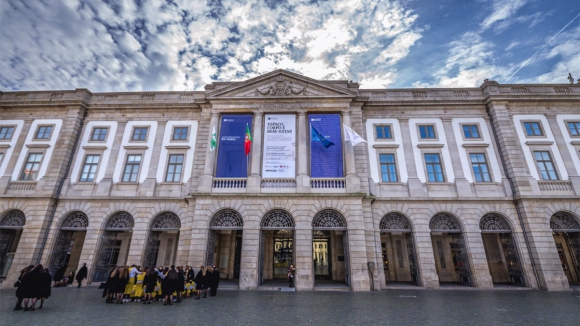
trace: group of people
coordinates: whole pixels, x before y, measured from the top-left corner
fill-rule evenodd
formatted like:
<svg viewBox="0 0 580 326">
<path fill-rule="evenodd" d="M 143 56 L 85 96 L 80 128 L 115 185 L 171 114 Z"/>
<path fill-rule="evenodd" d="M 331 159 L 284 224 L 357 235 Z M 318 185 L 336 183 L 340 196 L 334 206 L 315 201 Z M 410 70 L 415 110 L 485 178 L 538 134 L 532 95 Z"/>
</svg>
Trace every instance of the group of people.
<svg viewBox="0 0 580 326">
<path fill-rule="evenodd" d="M 35 311 L 36 302 L 40 300 L 40 305 L 38 309 L 42 309 L 45 301 L 51 294 L 51 286 L 52 278 L 49 272 L 48 268 L 44 268 L 41 264 L 35 265 L 37 266 L 31 265 L 23 269 L 15 285 L 17 288 L 16 293 L 17 301 L 14 310 Z"/>
<path fill-rule="evenodd" d="M 106 298 L 106 303 L 122 304 L 124 302 L 142 302 L 149 305 L 153 300 L 164 301 L 164 305 L 171 305 L 175 302 L 182 302 L 182 298 L 188 298 L 192 296 L 196 299 L 207 298 L 208 292 L 210 296 L 216 296 L 220 278 L 219 270 L 214 266 L 202 266 L 196 275 L 192 266 L 184 266 L 158 267 L 153 266 L 143 269 L 139 266 L 133 265 L 129 266 L 120 266 L 112 268 L 108 275 L 107 280 L 101 284 L 103 291 L 103 298 Z"/>
<path fill-rule="evenodd" d="M 75 272 L 71 271 L 66 277 L 64 276 L 68 267 L 67 263 L 56 270 L 53 278 L 54 282 L 54 287 L 65 287 L 68 285 L 72 285 L 75 279 L 77 280 L 78 286 L 76 287 L 80 288 L 82 284 L 82 280 L 86 278 L 88 274 L 88 270 L 85 263 L 78 271 L 75 278 Z"/>
</svg>

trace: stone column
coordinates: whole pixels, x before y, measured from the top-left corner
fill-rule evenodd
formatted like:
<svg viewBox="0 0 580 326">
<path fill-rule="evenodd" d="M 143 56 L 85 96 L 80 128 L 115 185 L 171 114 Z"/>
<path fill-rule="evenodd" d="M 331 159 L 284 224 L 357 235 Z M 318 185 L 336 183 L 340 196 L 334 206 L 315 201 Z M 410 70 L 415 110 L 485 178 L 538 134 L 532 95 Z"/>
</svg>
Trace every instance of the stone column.
<svg viewBox="0 0 580 326">
<path fill-rule="evenodd" d="M 198 188 L 198 192 L 203 193 L 210 193 L 212 189 L 212 186 L 214 174 L 215 162 L 217 154 L 217 149 L 212 151 L 210 145 L 212 134 L 215 126 L 216 136 L 218 132 L 218 125 L 220 114 L 219 112 L 212 112 L 211 115 L 209 130 L 209 140 L 206 153 L 206 157 L 203 176 L 200 179 L 200 183 Z"/>
<path fill-rule="evenodd" d="M 482 237 L 480 231 L 473 230 L 464 232 L 465 242 L 466 246 L 468 246 L 469 254 L 470 262 L 472 266 L 474 285 L 478 288 L 489 289 L 493 288 L 493 283 L 489 268 L 488 262 Z"/>
<path fill-rule="evenodd" d="M 343 142 L 344 146 L 345 155 L 346 175 L 346 187 L 347 193 L 356 193 L 360 192 L 360 180 L 356 174 L 353 146 L 351 142 L 347 142 Z M 349 127 L 351 126 L 350 113 L 347 109 L 342 112 L 342 118 L 343 124 Z"/>
<path fill-rule="evenodd" d="M 565 165 L 571 183 L 576 195 L 580 196 L 580 176 L 579 176 L 572 160 L 572 157 L 565 140 L 562 134 L 562 131 L 559 126 L 556 118 L 556 114 L 545 114 L 549 123 L 552 132 L 556 143 Z"/>
<path fill-rule="evenodd" d="M 312 244 L 313 239 L 312 234 L 312 229 L 310 228 L 299 229 L 295 229 L 295 242 L 294 247 L 296 260 L 295 265 L 296 269 L 295 286 L 298 291 L 306 291 L 313 290 L 314 286 L 314 273 L 313 269 Z"/>
<path fill-rule="evenodd" d="M 258 279 L 259 275 L 259 257 L 260 229 L 252 228 L 244 228 L 243 233 L 240 273 L 239 286 L 240 290 L 257 290 L 259 283 Z"/>
<path fill-rule="evenodd" d="M 421 286 L 427 288 L 439 288 L 439 277 L 437 272 L 430 230 L 427 226 L 431 217 L 425 216 L 422 218 L 413 218 L 413 223 L 416 227 L 416 228 L 413 234 L 416 253 L 416 259 L 420 275 Z"/>
<path fill-rule="evenodd" d="M 298 157 L 298 174 L 296 179 L 297 189 L 297 193 L 310 193 L 311 189 L 310 184 L 310 177 L 308 174 L 308 148 L 307 144 L 308 138 L 308 132 L 309 130 L 308 123 L 306 118 L 307 112 L 304 110 L 298 112 L 298 123 L 297 127 L 298 133 L 298 149 L 297 153 Z"/>
<path fill-rule="evenodd" d="M 251 160 L 250 175 L 248 178 L 247 191 L 253 193 L 259 193 L 261 188 L 261 173 L 262 151 L 262 130 L 263 126 L 262 122 L 263 118 L 263 112 L 257 110 L 254 114 L 253 128 Z"/>
<path fill-rule="evenodd" d="M 452 163 L 452 167 L 455 175 L 455 184 L 457 192 L 460 197 L 473 197 L 473 193 L 470 184 L 465 177 L 465 173 L 469 173 L 467 171 L 463 171 L 463 168 L 460 160 L 459 151 L 453 129 L 452 122 L 451 118 L 447 117 L 446 118 L 442 118 L 442 120 L 444 127 L 447 144 L 451 158 Z"/>
<path fill-rule="evenodd" d="M 406 161 L 406 165 L 408 174 L 408 181 L 407 181 L 409 192 L 410 197 L 427 197 L 427 193 L 425 185 L 421 183 L 422 182 L 418 178 L 415 161 L 413 150 L 413 145 L 411 141 L 410 135 L 411 131 L 409 128 L 409 119 L 405 118 L 399 118 L 399 122 L 401 130 L 402 143 L 404 151 Z"/>
</svg>

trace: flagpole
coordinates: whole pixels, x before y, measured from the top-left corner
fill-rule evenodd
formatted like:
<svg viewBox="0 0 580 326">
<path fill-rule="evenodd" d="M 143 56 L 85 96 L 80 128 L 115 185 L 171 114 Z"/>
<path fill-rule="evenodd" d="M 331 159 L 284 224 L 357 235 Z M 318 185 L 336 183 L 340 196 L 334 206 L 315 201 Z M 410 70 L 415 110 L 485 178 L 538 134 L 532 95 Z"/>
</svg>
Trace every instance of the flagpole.
<svg viewBox="0 0 580 326">
<path fill-rule="evenodd" d="M 250 154 L 246 155 L 247 165 L 247 178 L 249 175 L 249 155 Z M 248 122 L 246 125 L 246 130 L 248 130 Z"/>
</svg>

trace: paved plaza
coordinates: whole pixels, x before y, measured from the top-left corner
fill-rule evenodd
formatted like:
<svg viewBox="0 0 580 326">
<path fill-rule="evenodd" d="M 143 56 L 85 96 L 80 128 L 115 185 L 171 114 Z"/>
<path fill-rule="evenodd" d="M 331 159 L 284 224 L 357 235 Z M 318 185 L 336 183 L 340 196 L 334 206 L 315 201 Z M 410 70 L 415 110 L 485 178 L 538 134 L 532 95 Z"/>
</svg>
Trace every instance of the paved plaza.
<svg viewBox="0 0 580 326">
<path fill-rule="evenodd" d="M 160 301 L 147 306 L 140 303 L 105 304 L 97 287 L 84 287 L 80 289 L 74 288 L 56 288 L 42 310 L 32 312 L 12 311 L 14 303 L 13 289 L 0 289 L 0 325 L 149 325 L 189 325 L 201 323 L 212 325 L 490 325 L 580 325 L 580 291 L 554 292 L 526 291 L 421 290 L 391 290 L 372 292 L 336 292 L 324 291 L 302 292 L 254 291 L 220 291 L 217 297 L 198 300 L 188 299 L 172 306 L 163 306 Z"/>
</svg>

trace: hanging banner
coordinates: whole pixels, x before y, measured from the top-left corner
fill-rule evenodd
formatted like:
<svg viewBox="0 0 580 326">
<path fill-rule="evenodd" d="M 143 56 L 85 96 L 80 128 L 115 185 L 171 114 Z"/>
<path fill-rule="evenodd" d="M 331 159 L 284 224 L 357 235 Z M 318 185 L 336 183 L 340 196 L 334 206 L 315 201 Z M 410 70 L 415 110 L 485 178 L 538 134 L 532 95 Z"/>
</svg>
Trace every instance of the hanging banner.
<svg viewBox="0 0 580 326">
<path fill-rule="evenodd" d="M 250 155 L 246 156 L 245 147 L 246 125 L 251 131 L 252 125 L 252 121 L 253 115 L 222 115 L 221 120 L 218 150 L 217 164 L 216 169 L 216 177 L 221 178 L 246 178 L 248 175 L 248 162 Z"/>
<path fill-rule="evenodd" d="M 295 164 L 296 160 L 295 151 L 296 147 L 295 143 L 296 139 L 296 115 L 285 115 L 270 114 L 265 115 L 264 138 L 264 147 L 262 165 L 262 178 L 295 178 Z"/>
<path fill-rule="evenodd" d="M 343 169 L 343 155 L 342 151 L 341 122 L 339 114 L 309 114 L 310 140 L 310 152 L 311 178 L 341 178 L 344 176 Z"/>
</svg>

